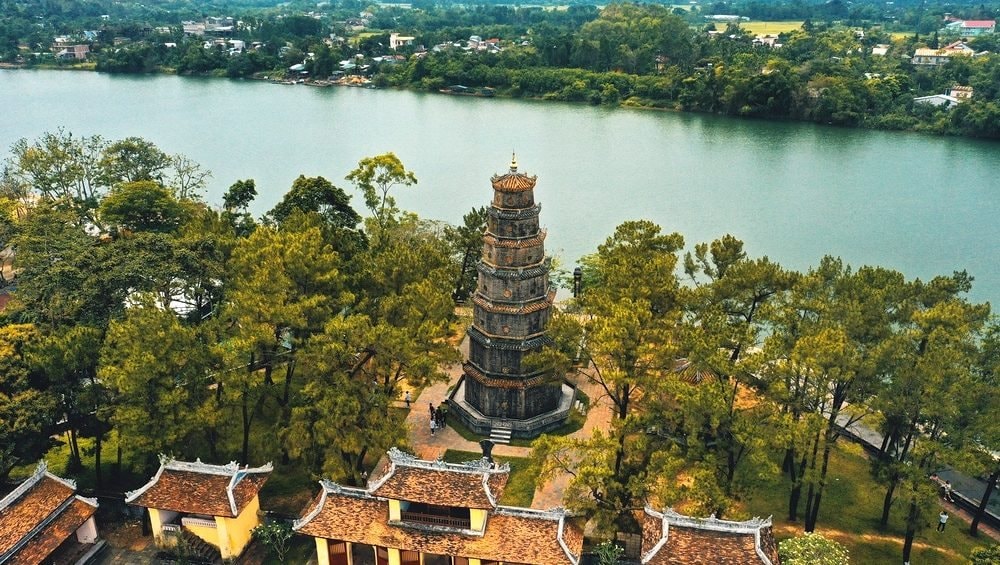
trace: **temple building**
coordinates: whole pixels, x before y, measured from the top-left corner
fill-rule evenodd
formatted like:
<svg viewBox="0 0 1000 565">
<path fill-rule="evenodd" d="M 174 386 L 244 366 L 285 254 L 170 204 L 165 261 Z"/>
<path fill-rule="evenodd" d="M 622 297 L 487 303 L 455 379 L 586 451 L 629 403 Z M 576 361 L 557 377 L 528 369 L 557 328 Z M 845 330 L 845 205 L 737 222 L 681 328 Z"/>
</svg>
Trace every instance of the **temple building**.
<svg viewBox="0 0 1000 565">
<path fill-rule="evenodd" d="M 555 291 L 549 287 L 550 259 L 545 256 L 544 243 L 546 232 L 539 227 L 540 206 L 534 199 L 535 177 L 519 172 L 516 159 L 512 159 L 508 174 L 492 176 L 493 199 L 489 207 L 482 257 L 477 266 L 479 274 L 478 284 L 473 296 L 473 323 L 468 331 L 469 357 L 464 366 L 464 375 L 449 400 L 454 413 L 471 429 L 481 435 L 531 437 L 560 426 L 569 414 L 574 395 L 573 388 L 564 383 L 562 376 L 540 369 L 529 368 L 525 363 L 525 357 L 551 343 L 546 331 L 551 314 Z"/>
<path fill-rule="evenodd" d="M 0 500 L 0 563 L 7 565 L 34 565 L 40 563 L 70 563 L 85 562 L 102 549 L 104 542 L 99 539 L 94 517 L 99 503 L 95 500 L 77 495 L 75 483 L 48 472 L 46 462 L 40 462 L 32 475 Z"/>
<path fill-rule="evenodd" d="M 145 485 L 138 490 L 126 493 L 125 503 L 148 508 L 155 543 L 161 547 L 170 548 L 182 543 L 201 558 L 212 561 L 233 559 L 241 554 L 251 539 L 253 530 L 260 522 L 259 492 L 273 470 L 270 464 L 256 468 L 242 467 L 234 462 L 226 465 L 213 465 L 200 462 L 184 462 L 161 456 L 161 464 L 155 476 Z"/>
<path fill-rule="evenodd" d="M 509 465 L 495 466 L 485 460 L 459 464 L 420 460 L 393 448 L 365 488 L 351 488 L 327 481 L 321 481 L 322 490 L 294 526 L 295 532 L 315 537 L 319 565 L 578 565 L 582 551 L 583 531 L 565 511 L 507 507 L 498 504 L 509 476 Z"/>
</svg>

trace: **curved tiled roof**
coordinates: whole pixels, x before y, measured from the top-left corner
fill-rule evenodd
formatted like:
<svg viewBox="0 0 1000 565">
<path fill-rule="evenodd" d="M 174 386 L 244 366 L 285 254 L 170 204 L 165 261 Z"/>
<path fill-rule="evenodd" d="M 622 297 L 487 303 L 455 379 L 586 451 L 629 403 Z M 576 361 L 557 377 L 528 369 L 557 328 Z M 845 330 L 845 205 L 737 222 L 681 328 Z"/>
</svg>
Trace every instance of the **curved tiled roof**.
<svg viewBox="0 0 1000 565">
<path fill-rule="evenodd" d="M 551 379 L 553 375 L 547 374 L 542 374 L 529 378 L 500 378 L 488 376 L 470 362 L 465 362 L 463 365 L 464 373 L 471 378 L 491 388 L 511 389 L 520 390 L 534 387 L 542 384 Z"/>
<path fill-rule="evenodd" d="M 256 468 L 242 468 L 234 462 L 227 465 L 213 465 L 200 462 L 183 462 L 161 457 L 161 465 L 156 475 L 145 485 L 138 490 L 126 493 L 126 502 L 140 506 L 165 510 L 214 516 L 235 517 L 256 497 L 272 470 L 271 464 Z"/>
<path fill-rule="evenodd" d="M 76 496 L 76 484 L 47 472 L 47 466 L 43 461 L 37 467 L 34 473 L 0 501 L 0 563 L 21 564 L 32 564 L 42 562 L 95 513 L 98 505 L 96 501 Z"/>
<path fill-rule="evenodd" d="M 724 565 L 747 565 L 751 564 L 780 565 L 773 537 L 770 518 L 762 520 L 758 518 L 741 522 L 721 520 L 713 518 L 701 519 L 684 516 L 668 509 L 661 513 L 646 507 L 640 518 L 643 525 L 641 563 L 645 565 L 691 565 L 705 563 Z"/>
<path fill-rule="evenodd" d="M 511 172 L 503 175 L 495 175 L 491 178 L 491 182 L 494 189 L 506 192 L 520 192 L 533 189 L 536 183 L 537 176 L 528 176 L 522 173 Z"/>
<path fill-rule="evenodd" d="M 480 465 L 447 463 L 440 461 L 429 462 L 417 459 L 396 449 L 389 451 L 390 464 L 385 475 L 373 481 L 370 493 L 375 496 L 420 503 L 469 508 L 490 509 L 495 507 L 509 476 L 509 466 L 504 465 L 497 468 L 491 468 Z"/>
<path fill-rule="evenodd" d="M 388 501 L 363 490 L 344 487 L 324 481 L 321 494 L 307 509 L 303 517 L 293 527 L 299 533 L 329 539 L 442 555 L 537 565 L 577 565 L 584 541 L 582 528 L 570 520 L 565 512 L 499 507 L 489 513 L 484 532 L 459 531 L 389 522 Z"/>
<path fill-rule="evenodd" d="M 500 236 L 490 233 L 484 234 L 484 243 L 497 247 L 506 248 L 523 248 L 538 245 L 544 242 L 547 234 L 546 230 L 539 230 L 538 234 L 525 238 L 511 238 Z"/>
<path fill-rule="evenodd" d="M 509 304 L 492 301 L 477 293 L 473 298 L 473 303 L 489 312 L 502 314 L 519 315 L 527 314 L 542 310 L 552 305 L 556 292 L 553 290 L 539 300 L 525 304 Z"/>
</svg>

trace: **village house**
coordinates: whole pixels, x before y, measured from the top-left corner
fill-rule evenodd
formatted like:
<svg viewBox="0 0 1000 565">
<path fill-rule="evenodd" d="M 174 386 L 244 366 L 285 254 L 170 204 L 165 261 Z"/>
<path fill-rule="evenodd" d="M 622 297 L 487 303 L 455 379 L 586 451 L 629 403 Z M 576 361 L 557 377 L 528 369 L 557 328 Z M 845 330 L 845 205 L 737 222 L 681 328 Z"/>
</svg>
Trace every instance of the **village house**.
<svg viewBox="0 0 1000 565">
<path fill-rule="evenodd" d="M 7 565 L 32 565 L 51 562 L 66 563 L 85 562 L 101 550 L 105 543 L 99 539 L 94 517 L 98 504 L 96 500 L 77 496 L 75 483 L 48 472 L 46 462 L 39 463 L 32 475 L 0 500 L 0 563 Z"/>
<path fill-rule="evenodd" d="M 409 46 L 413 44 L 415 37 L 409 36 L 403 36 L 398 33 L 391 33 L 389 39 L 389 48 L 395 51 L 400 47 Z"/>
<path fill-rule="evenodd" d="M 161 455 L 161 464 L 155 476 L 145 486 L 126 494 L 125 503 L 147 508 L 155 542 L 159 547 L 173 547 L 183 539 L 187 546 L 206 558 L 219 557 L 229 559 L 239 556 L 251 539 L 253 529 L 260 524 L 258 494 L 272 471 L 270 464 L 254 468 L 242 467 L 234 462 L 226 465 L 213 465 L 200 462 L 182 462 Z"/>
<path fill-rule="evenodd" d="M 754 519 L 740 522 L 714 519 L 714 517 L 703 519 L 684 516 L 669 509 L 659 513 L 647 506 L 639 517 L 643 532 L 642 537 L 641 563 L 645 565 L 659 565 L 694 564 L 710 562 L 716 565 L 778 565 L 777 545 L 773 536 L 771 519 Z"/>
<path fill-rule="evenodd" d="M 60 36 L 55 37 L 50 49 L 57 59 L 66 60 L 85 60 L 90 50 L 89 45 L 80 43 L 68 36 Z"/>
<path fill-rule="evenodd" d="M 974 56 L 976 51 L 963 42 L 957 41 L 939 49 L 925 48 L 917 48 L 911 60 L 912 65 L 925 66 L 936 66 L 946 64 L 952 57 L 959 56 Z"/>
<path fill-rule="evenodd" d="M 325 480 L 318 496 L 294 525 L 295 532 L 315 537 L 318 565 L 358 565 L 366 562 L 381 565 L 498 565 L 502 564 L 575 565 L 579 563 L 583 541 L 582 528 L 563 510 L 546 511 L 498 505 L 509 476 L 509 465 L 496 466 L 484 460 L 461 464 L 421 460 L 394 448 L 389 451 L 381 470 L 375 473 L 366 488 L 350 488 Z"/>
<path fill-rule="evenodd" d="M 939 32 L 940 34 L 964 37 L 975 37 L 983 35 L 995 33 L 996 29 L 996 20 L 956 20 L 952 19 Z"/>
</svg>

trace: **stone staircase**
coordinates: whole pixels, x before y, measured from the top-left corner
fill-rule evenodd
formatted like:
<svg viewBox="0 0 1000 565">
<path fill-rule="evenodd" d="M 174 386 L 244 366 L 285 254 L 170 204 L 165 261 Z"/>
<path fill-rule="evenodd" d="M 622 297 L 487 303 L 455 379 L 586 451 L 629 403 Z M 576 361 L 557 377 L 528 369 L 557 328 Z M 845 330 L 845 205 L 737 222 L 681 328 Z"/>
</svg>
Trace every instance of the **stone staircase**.
<svg viewBox="0 0 1000 565">
<path fill-rule="evenodd" d="M 185 530 L 182 530 L 179 542 L 178 552 L 186 559 L 182 560 L 190 563 L 194 563 L 216 565 L 222 565 L 222 561 L 219 549 L 200 538 Z"/>
<path fill-rule="evenodd" d="M 492 425 L 490 433 L 490 440 L 496 444 L 510 444 L 512 432 L 512 428 L 508 427 L 504 427 L 501 425 Z"/>
</svg>

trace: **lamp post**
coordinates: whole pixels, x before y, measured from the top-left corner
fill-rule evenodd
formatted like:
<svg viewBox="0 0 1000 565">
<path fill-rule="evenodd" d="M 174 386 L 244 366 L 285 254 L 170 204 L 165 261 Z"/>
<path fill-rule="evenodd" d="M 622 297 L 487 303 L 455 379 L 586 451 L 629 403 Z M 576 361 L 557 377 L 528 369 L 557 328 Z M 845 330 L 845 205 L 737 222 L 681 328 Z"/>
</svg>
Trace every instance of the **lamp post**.
<svg viewBox="0 0 1000 565">
<path fill-rule="evenodd" d="M 578 266 L 574 269 L 573 276 L 573 293 L 574 299 L 578 297 L 582 290 L 582 268 Z"/>
</svg>

